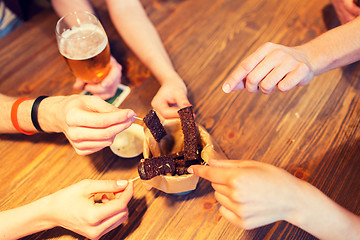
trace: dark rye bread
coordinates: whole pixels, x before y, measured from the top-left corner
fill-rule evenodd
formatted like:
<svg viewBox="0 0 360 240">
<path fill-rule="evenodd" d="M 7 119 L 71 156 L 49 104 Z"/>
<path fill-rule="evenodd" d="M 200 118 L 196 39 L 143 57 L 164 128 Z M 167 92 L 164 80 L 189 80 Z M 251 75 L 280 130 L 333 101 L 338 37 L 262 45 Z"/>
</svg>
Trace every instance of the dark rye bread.
<svg viewBox="0 0 360 240">
<path fill-rule="evenodd" d="M 157 142 L 160 142 L 161 139 L 167 135 L 167 134 L 156 113 L 154 110 L 151 110 L 143 119 L 143 120 L 146 125 Z"/>
<path fill-rule="evenodd" d="M 190 174 L 186 169 L 192 165 L 201 164 L 201 158 L 199 155 L 198 159 L 188 160 L 184 160 L 184 152 L 173 153 L 173 154 L 150 158 L 142 159 L 141 160 L 138 166 L 138 170 L 140 178 L 144 180 L 149 180 L 156 176 L 169 174 L 170 175 L 175 175 L 175 174 L 179 175 Z"/>
<path fill-rule="evenodd" d="M 152 179 L 154 176 L 169 174 L 174 175 L 176 171 L 175 167 L 175 163 L 173 159 L 168 155 L 164 155 L 166 156 L 161 156 L 157 157 L 142 159 L 141 160 L 138 166 L 138 172 L 141 179 L 146 180 Z"/>
<path fill-rule="evenodd" d="M 176 174 L 179 175 L 189 174 L 190 173 L 186 170 L 192 165 L 197 165 L 201 164 L 201 156 L 197 156 L 199 157 L 197 159 L 189 160 L 185 160 L 184 157 L 184 151 L 182 151 L 170 155 L 173 160 L 174 160 L 175 164 Z"/>
<path fill-rule="evenodd" d="M 191 160 L 198 159 L 199 157 L 199 153 L 201 149 L 200 144 L 200 140 L 199 131 L 195 123 L 194 117 L 192 109 L 192 106 L 188 106 L 190 107 L 186 107 L 179 110 L 178 111 L 180 117 L 181 125 L 184 136 L 184 159 L 187 160 Z"/>
<path fill-rule="evenodd" d="M 170 175 L 179 175 L 190 174 L 187 170 L 191 165 L 201 164 L 202 161 L 201 156 L 201 150 L 200 135 L 193 116 L 192 106 L 183 108 L 178 111 L 180 118 L 182 131 L 184 135 L 184 151 L 158 157 L 147 158 L 141 160 L 138 166 L 139 177 L 143 180 L 149 180 L 156 176 L 169 174 Z M 143 120 L 151 132 L 157 142 L 158 142 L 167 134 L 156 114 L 152 109 Z"/>
</svg>

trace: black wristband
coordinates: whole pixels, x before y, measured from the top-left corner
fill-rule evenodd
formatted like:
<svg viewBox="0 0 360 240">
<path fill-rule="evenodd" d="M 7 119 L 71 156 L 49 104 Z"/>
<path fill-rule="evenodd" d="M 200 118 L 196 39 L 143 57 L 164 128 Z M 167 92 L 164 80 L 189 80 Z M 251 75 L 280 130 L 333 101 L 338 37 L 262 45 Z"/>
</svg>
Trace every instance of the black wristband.
<svg viewBox="0 0 360 240">
<path fill-rule="evenodd" d="M 35 128 L 40 132 L 44 132 L 41 128 L 38 121 L 38 110 L 40 102 L 44 99 L 48 97 L 49 96 L 40 96 L 34 101 L 31 112 L 31 116 L 32 122 Z"/>
</svg>

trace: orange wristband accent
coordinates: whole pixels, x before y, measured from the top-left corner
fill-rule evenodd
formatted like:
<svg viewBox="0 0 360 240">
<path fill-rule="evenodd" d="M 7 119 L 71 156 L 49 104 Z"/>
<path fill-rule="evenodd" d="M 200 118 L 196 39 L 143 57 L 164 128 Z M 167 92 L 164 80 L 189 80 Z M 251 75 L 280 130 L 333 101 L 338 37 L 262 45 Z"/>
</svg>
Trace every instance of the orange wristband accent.
<svg viewBox="0 0 360 240">
<path fill-rule="evenodd" d="M 26 135 L 32 135 L 35 133 L 33 132 L 27 132 L 22 130 L 19 125 L 17 118 L 17 114 L 18 108 L 21 103 L 26 100 L 29 100 L 29 98 L 22 97 L 22 98 L 17 99 L 14 103 L 11 110 L 11 121 L 16 130 Z"/>
</svg>

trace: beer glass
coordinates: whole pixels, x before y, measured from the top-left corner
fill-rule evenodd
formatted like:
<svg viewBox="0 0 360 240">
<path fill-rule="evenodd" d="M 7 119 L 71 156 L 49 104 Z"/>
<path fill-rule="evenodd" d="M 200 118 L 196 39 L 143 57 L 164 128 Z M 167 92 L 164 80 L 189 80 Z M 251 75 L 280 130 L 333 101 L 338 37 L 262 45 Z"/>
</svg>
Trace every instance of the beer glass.
<svg viewBox="0 0 360 240">
<path fill-rule="evenodd" d="M 89 84 L 95 84 L 101 82 L 106 77 L 110 70 L 110 50 L 107 36 L 101 24 L 96 16 L 88 12 L 80 11 L 67 14 L 57 21 L 56 28 L 55 28 L 57 39 L 58 47 L 61 54 L 64 58 L 66 63 L 74 75 Z"/>
</svg>

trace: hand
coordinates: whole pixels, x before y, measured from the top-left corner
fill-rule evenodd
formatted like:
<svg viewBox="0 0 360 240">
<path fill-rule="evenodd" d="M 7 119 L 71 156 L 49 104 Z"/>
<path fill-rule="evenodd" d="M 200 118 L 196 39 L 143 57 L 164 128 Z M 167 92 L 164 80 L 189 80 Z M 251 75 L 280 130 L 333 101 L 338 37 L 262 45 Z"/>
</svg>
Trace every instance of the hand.
<svg viewBox="0 0 360 240">
<path fill-rule="evenodd" d="M 353 1 L 354 0 L 331 0 L 332 3 L 334 7 L 338 17 L 341 23 L 344 24 L 352 20 L 358 16 L 360 15 L 360 7 L 356 5 Z"/>
<path fill-rule="evenodd" d="M 179 116 L 177 112 L 179 109 L 191 105 L 187 97 L 187 90 L 185 84 L 181 83 L 164 83 L 160 88 L 157 93 L 154 97 L 151 103 L 152 107 L 165 118 L 169 119 L 172 118 L 178 118 Z"/>
<path fill-rule="evenodd" d="M 111 65 L 111 69 L 109 73 L 106 77 L 101 83 L 95 84 L 87 84 L 82 80 L 78 78 L 77 78 L 75 83 L 73 86 L 74 89 L 81 89 L 85 86 L 85 90 L 92 93 L 92 94 L 96 95 L 105 100 L 110 98 L 114 96 L 117 90 L 117 87 L 121 81 L 121 79 L 122 73 L 121 75 L 122 66 L 117 62 L 115 58 L 111 57 L 110 63 Z"/>
<path fill-rule="evenodd" d="M 97 239 L 118 226 L 127 219 L 128 215 L 127 205 L 133 195 L 133 184 L 123 180 L 118 181 L 106 180 L 84 180 L 57 192 L 44 198 L 48 200 L 49 204 L 47 205 L 50 210 L 50 217 L 55 226 L 61 226 L 72 231 L 91 239 Z M 94 203 L 93 195 L 100 192 L 105 193 L 115 193 L 115 199 L 109 201 L 105 203 Z"/>
<path fill-rule="evenodd" d="M 287 220 L 294 210 L 297 196 L 301 194 L 298 184 L 302 181 L 294 177 L 284 170 L 271 165 L 255 161 L 229 160 L 209 160 L 210 166 L 192 165 L 189 170 L 195 174 L 210 181 L 215 191 L 215 197 L 221 206 L 219 211 L 225 218 L 234 224 L 246 229 L 251 229 L 275 222 L 279 220 Z"/>
<path fill-rule="evenodd" d="M 39 122 L 45 132 L 63 132 L 78 154 L 83 155 L 90 154 L 99 150 L 112 144 L 115 136 L 122 131 L 128 128 L 134 120 L 135 112 L 129 109 L 119 109 L 96 96 L 76 95 L 71 96 L 51 97 L 44 99 L 39 108 Z"/>
<path fill-rule="evenodd" d="M 256 92 L 260 89 L 263 93 L 268 94 L 274 91 L 276 85 L 280 91 L 287 91 L 297 85 L 306 85 L 312 80 L 315 75 L 306 55 L 302 50 L 301 47 L 293 48 L 275 44 L 268 42 L 262 46 L 239 64 L 231 74 L 226 79 L 223 86 L 223 91 L 229 93 L 232 91 L 241 90 L 245 88 L 250 92 Z"/>
</svg>

